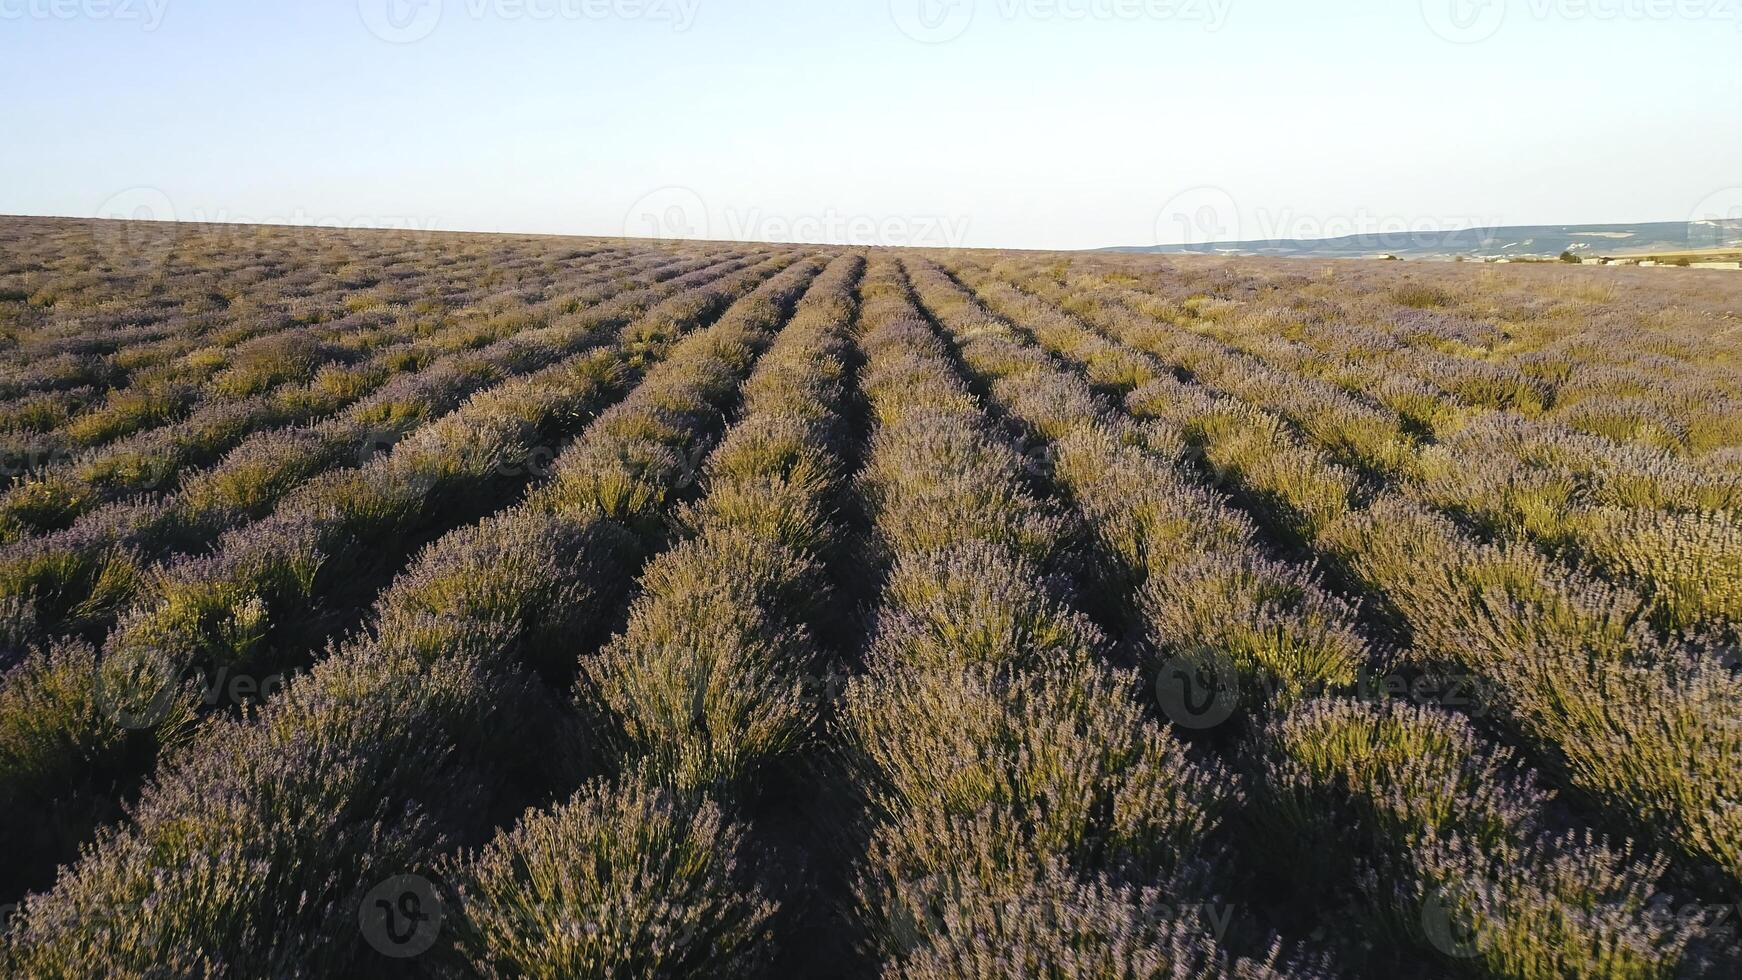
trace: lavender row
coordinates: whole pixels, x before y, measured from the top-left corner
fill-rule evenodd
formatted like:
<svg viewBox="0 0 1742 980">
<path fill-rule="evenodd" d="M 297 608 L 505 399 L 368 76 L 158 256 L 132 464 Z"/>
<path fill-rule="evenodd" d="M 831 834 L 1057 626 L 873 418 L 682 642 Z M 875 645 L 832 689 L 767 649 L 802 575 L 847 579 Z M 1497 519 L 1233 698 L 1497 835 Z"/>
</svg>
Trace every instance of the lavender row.
<svg viewBox="0 0 1742 980">
<path fill-rule="evenodd" d="M 1128 375 L 1133 350 L 1113 346 L 1114 376 L 1098 375 L 1091 323 L 1118 337 L 1124 322 L 1089 312 L 1087 324 L 1062 316 L 1086 342 L 1061 354 L 1084 364 L 1091 380 L 1130 392 L 1125 405 L 1135 415 L 1165 424 L 1188 450 L 1182 455 L 1255 508 L 1263 524 L 1313 546 L 1413 636 L 1417 653 L 1434 670 L 1478 679 L 1484 710 L 1530 747 L 1545 776 L 1600 806 L 1602 819 L 1664 846 L 1695 877 L 1711 874 L 1728 883 L 1742 879 L 1742 790 L 1735 761 L 1742 758 L 1742 727 L 1736 715 L 1740 682 L 1731 668 L 1706 649 L 1663 641 L 1650 629 L 1638 597 L 1570 575 L 1528 548 L 1478 544 L 1441 518 L 1394 494 L 1367 501 L 1352 473 L 1330 462 L 1273 415 L 1180 381 L 1157 362 L 1147 383 Z"/>
<path fill-rule="evenodd" d="M 622 459 L 634 443 L 680 454 L 704 437 L 771 324 L 769 320 L 815 269 L 807 263 L 770 280 L 712 327 L 680 341 L 624 402 L 592 423 L 562 459 L 562 487 L 435 542 L 378 599 L 369 626 L 265 704 L 257 716 L 225 719 L 196 736 L 195 746 L 169 759 L 148 788 L 131 824 L 106 835 L 50 892 L 29 899 L 4 950 L 8 966 L 40 976 L 153 976 L 159 971 L 240 975 L 342 975 L 385 967 L 436 944 L 442 929 L 436 893 L 396 890 L 435 877 L 437 855 L 488 835 L 501 805 L 575 772 L 569 757 L 584 751 L 549 679 L 554 665 L 574 662 L 576 647 L 605 628 L 644 542 L 605 511 L 613 505 L 611 465 L 589 480 L 586 460 Z M 372 924 L 370 899 L 380 893 L 429 899 L 434 931 L 410 935 Z M 644 477 L 678 493 L 684 475 L 676 468 Z"/>
<path fill-rule="evenodd" d="M 454 411 L 470 395 L 609 340 L 611 329 L 632 322 L 654 304 L 743 267 L 745 260 L 731 258 L 647 288 L 622 293 L 550 327 L 514 334 L 479 350 L 456 353 L 415 374 L 402 375 L 337 418 L 305 427 L 254 434 L 207 471 L 186 476 L 179 494 L 152 500 L 123 500 L 92 512 L 64 531 L 0 548 L 0 598 L 29 603 L 30 621 L 19 626 L 28 633 L 96 632 L 106 627 L 144 584 L 152 562 L 208 546 L 213 538 L 265 516 L 306 481 L 341 467 L 364 466 L 434 420 Z"/>
<path fill-rule="evenodd" d="M 1213 390 L 1238 397 L 1282 418 L 1338 461 L 1498 539 L 1531 541 L 1572 567 L 1640 588 L 1653 604 L 1652 618 L 1666 633 L 1690 629 L 1735 641 L 1742 616 L 1742 524 L 1734 516 L 1742 504 L 1742 471 L 1575 433 L 1503 413 L 1482 415 L 1441 445 L 1417 448 L 1402 419 L 1386 409 L 1365 405 L 1335 387 L 1287 373 L 1140 312 L 1124 289 L 1047 287 L 1030 278 L 1023 282 L 1055 300 L 1122 325 L 1123 337 L 1140 349 L 1161 357 Z"/>
<path fill-rule="evenodd" d="M 1324 918 L 1343 938 L 1344 959 L 1355 962 L 1398 956 L 1388 939 L 1403 938 L 1412 958 L 1427 957 L 1493 977 L 1674 976 L 1682 968 L 1699 924 L 1655 921 L 1649 915 L 1665 865 L 1659 860 L 1633 861 L 1630 844 L 1614 850 L 1585 836 L 1552 834 L 1545 826 L 1549 794 L 1503 750 L 1484 743 L 1467 720 L 1436 706 L 1404 704 L 1387 686 L 1361 683 L 1376 659 L 1357 630 L 1354 610 L 1302 571 L 1266 557 L 1252 524 L 1170 458 L 1145 447 L 1159 436 L 1119 415 L 1080 378 L 1025 341 L 1038 333 L 1127 371 L 1144 369 L 1080 327 L 1029 302 L 1015 323 L 995 318 L 967 291 L 933 266 L 916 262 L 920 295 L 957 337 L 968 365 L 991 379 L 998 402 L 1051 447 L 1051 471 L 1117 562 L 1147 641 L 1143 665 L 1168 716 L 1187 729 L 1207 730 L 1254 715 L 1261 727 L 1235 754 L 1254 797 L 1240 811 L 1268 866 L 1290 869 L 1294 903 L 1324 902 L 1324 891 L 1337 887 L 1347 905 Z"/>
<path fill-rule="evenodd" d="M 1742 527 L 1733 514 L 1742 507 L 1742 467 L 1711 459 L 1687 459 L 1651 445 L 1622 445 L 1604 436 L 1504 411 L 1467 412 L 1450 406 L 1436 383 L 1418 378 L 1411 385 L 1370 366 L 1354 379 L 1402 414 L 1394 421 L 1332 408 L 1303 408 L 1312 386 L 1298 376 L 1311 360 L 1273 354 L 1289 342 L 1261 333 L 1249 342 L 1273 353 L 1262 365 L 1230 362 L 1214 349 L 1187 356 L 1183 363 L 1198 375 L 1284 414 L 1333 456 L 1353 465 L 1369 464 L 1408 482 L 1402 485 L 1416 499 L 1451 514 L 1490 536 L 1535 541 L 1552 554 L 1608 577 L 1638 584 L 1658 603 L 1657 618 L 1669 629 L 1698 628 L 1734 635 L 1742 618 Z M 1429 425 L 1440 442 L 1413 457 L 1399 455 L 1408 423 Z M 1409 362 L 1428 377 L 1450 384 L 1457 374 L 1411 347 Z M 1623 411 L 1627 400 L 1617 395 L 1583 405 Z M 1154 315 L 1163 312 L 1139 301 L 1132 308 Z M 1167 350 L 1179 352 L 1178 334 L 1170 332 Z M 1314 390 L 1318 403 L 1329 405 L 1332 397 Z M 1261 385 L 1267 395 L 1254 395 L 1251 385 Z M 1359 438 L 1369 449 L 1349 449 Z M 1344 395 L 1345 406 L 1360 400 Z"/>
<path fill-rule="evenodd" d="M 7 438 L 8 473 L 19 475 L 181 419 L 209 401 L 225 402 L 252 396 L 273 385 L 310 381 L 324 367 L 330 372 L 354 368 L 370 349 L 407 339 L 409 325 L 388 320 L 377 311 L 314 327 L 298 327 L 287 320 L 275 330 L 246 331 L 254 336 L 237 338 L 233 349 L 209 346 L 196 349 L 122 381 L 29 395 L 0 408 L 0 428 Z"/>
<path fill-rule="evenodd" d="M 1094 975 L 1172 971 L 1197 976 L 1276 976 L 1313 972 L 1281 964 L 1274 948 L 1263 961 L 1241 960 L 1223 948 L 1198 911 L 1213 898 L 1204 888 L 1219 858 L 1215 835 L 1238 794 L 1218 767 L 1195 762 L 1136 702 L 1136 677 L 1105 664 L 1110 641 L 1075 608 L 1076 530 L 1067 516 L 1028 490 L 1025 459 L 992 426 L 916 307 L 898 265 L 875 265 L 864 288 L 865 387 L 877 425 L 860 485 L 887 575 L 873 624 L 865 674 L 851 682 L 841 705 L 841 736 L 867 802 L 866 850 L 856 878 L 854 907 L 865 945 L 885 976 Z"/>
<path fill-rule="evenodd" d="M 152 492 L 175 484 L 185 469 L 208 465 L 257 430 L 315 421 L 368 396 L 398 375 L 423 369 L 440 356 L 506 339 L 528 328 L 525 316 L 504 312 L 482 319 L 462 320 L 439 328 L 404 320 L 373 334 L 358 334 L 353 342 L 374 346 L 378 338 L 417 330 L 418 338 L 382 346 L 361 363 L 343 364 L 313 354 L 307 333 L 289 333 L 273 337 L 260 349 L 254 381 L 277 383 L 272 391 L 247 390 L 234 397 L 207 398 L 188 417 L 63 461 L 58 451 L 37 459 L 54 461 L 20 471 L 20 482 L 0 497 L 0 536 L 13 539 L 24 534 L 62 528 L 83 513 L 130 492 Z M 647 273 L 620 280 L 623 290 L 647 286 L 707 264 L 703 261 L 655 265 Z"/>
<path fill-rule="evenodd" d="M 1742 389 L 1729 366 L 1739 352 L 1722 314 L 1739 297 L 1726 278 L 1629 272 L 1538 268 L 1505 270 L 1506 276 L 1418 266 L 1401 275 L 1354 263 L 1328 268 L 1314 280 L 1297 274 L 1298 266 L 1248 263 L 1214 270 L 1175 268 L 1142 284 L 1155 298 L 1155 311 L 1197 331 L 1317 364 L 1311 371 L 1354 391 L 1373 391 L 1431 429 L 1442 422 L 1456 426 L 1461 409 L 1508 411 L 1623 443 L 1731 458 L 1742 441 Z"/>
<path fill-rule="evenodd" d="M 1657 446 L 1619 444 L 1597 429 L 1590 432 L 1516 414 L 1511 404 L 1475 401 L 1476 406 L 1500 409 L 1475 413 L 1447 409 L 1433 382 L 1417 378 L 1412 386 L 1386 376 L 1372 385 L 1377 391 L 1394 395 L 1411 420 L 1429 419 L 1442 441 L 1395 471 L 1412 498 L 1453 515 L 1488 536 L 1535 541 L 1549 553 L 1604 576 L 1638 585 L 1656 602 L 1655 617 L 1668 629 L 1701 629 L 1735 641 L 1742 614 L 1742 525 L 1734 516 L 1742 507 L 1742 468 L 1720 459 L 1687 459 Z M 1358 460 L 1338 454 L 1339 442 L 1363 430 L 1328 413 L 1318 417 L 1292 410 L 1287 397 L 1261 400 L 1302 425 L 1314 441 L 1349 463 Z M 1459 388 L 1457 371 L 1411 347 L 1409 362 L 1428 378 Z M 1584 402 L 1587 411 L 1626 412 L 1626 397 L 1615 396 Z M 1219 381 L 1247 373 L 1248 366 L 1225 365 L 1202 374 Z M 1290 389 L 1288 373 L 1270 379 L 1271 391 Z M 1381 437 L 1396 445 L 1400 433 L 1388 432 Z"/>
<path fill-rule="evenodd" d="M 147 590 L 107 638 L 100 656 L 86 646 L 64 646 L 31 657 L 7 675 L 0 691 L 0 730 L 15 729 L 0 777 L 7 835 L 30 841 L 87 824 L 73 817 L 136 781 L 155 746 L 176 744 L 199 713 L 259 698 L 261 690 L 236 691 L 235 678 L 268 679 L 305 664 L 327 636 L 348 626 L 350 609 L 366 604 L 373 581 L 396 570 L 403 555 L 432 534 L 498 508 L 501 498 L 539 477 L 550 461 L 539 456 L 616 396 L 644 364 L 661 360 L 676 339 L 791 261 L 777 258 L 668 299 L 622 330 L 614 346 L 586 351 L 528 378 L 485 392 L 364 467 L 335 473 L 299 488 L 265 521 L 224 534 L 209 556 L 188 557 L 156 571 Z M 45 698 L 73 701 L 67 691 L 98 702 L 99 711 L 87 715 L 66 711 L 13 720 L 13 716 L 37 710 Z"/>
<path fill-rule="evenodd" d="M 462 306 L 467 294 L 450 283 L 503 281 L 505 270 L 525 265 L 531 257 L 513 246 L 504 249 L 512 256 L 467 256 L 474 248 L 455 239 L 375 236 L 373 242 L 353 243 L 346 234 L 307 229 L 176 228 L 177 247 L 160 252 L 161 268 L 118 267 L 106 260 L 113 247 L 125 250 L 134 245 L 124 227 L 98 225 L 22 226 L 13 221 L 4 232 L 15 260 L 0 276 L 0 304 L 20 367 L 0 380 L 0 397 L 81 387 L 126 388 L 136 373 L 150 379 L 160 366 L 214 344 L 217 351 L 278 330 L 317 326 L 358 313 L 444 293 Z M 564 249 L 567 263 L 613 253 L 609 248 Z"/>
<path fill-rule="evenodd" d="M 844 350 L 861 259 L 845 256 L 824 272 L 745 384 L 742 416 L 706 461 L 703 497 L 674 516 L 684 538 L 648 564 L 624 629 L 595 655 L 582 655 L 577 701 L 597 736 L 595 751 L 612 777 L 591 781 L 564 801 L 529 812 L 480 850 L 448 861 L 442 871 L 458 902 L 457 949 L 481 975 L 744 975 L 769 959 L 773 903 L 753 881 L 740 800 L 754 793 L 762 773 L 813 735 L 819 719 L 809 683 L 822 657 L 808 627 L 828 586 L 819 561 L 832 536 L 828 509 L 839 482 Z M 572 860 L 578 851 L 597 856 L 583 865 Z"/>
</svg>

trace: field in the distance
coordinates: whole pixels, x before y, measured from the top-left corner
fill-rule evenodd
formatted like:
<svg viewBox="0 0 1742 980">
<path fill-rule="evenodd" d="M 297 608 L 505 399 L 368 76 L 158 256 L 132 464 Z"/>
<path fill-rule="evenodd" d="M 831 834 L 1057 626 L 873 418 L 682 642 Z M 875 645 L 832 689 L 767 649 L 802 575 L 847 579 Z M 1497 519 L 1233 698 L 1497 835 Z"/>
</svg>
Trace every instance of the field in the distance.
<svg viewBox="0 0 1742 980">
<path fill-rule="evenodd" d="M 1742 850 L 1742 275 L 1686 271 L 837 248 L 265 228 L 149 226 L 0 218 L 0 777 L 0 973 L 24 977 L 320 976 L 1603 977 L 1736 976 Z"/>
</svg>

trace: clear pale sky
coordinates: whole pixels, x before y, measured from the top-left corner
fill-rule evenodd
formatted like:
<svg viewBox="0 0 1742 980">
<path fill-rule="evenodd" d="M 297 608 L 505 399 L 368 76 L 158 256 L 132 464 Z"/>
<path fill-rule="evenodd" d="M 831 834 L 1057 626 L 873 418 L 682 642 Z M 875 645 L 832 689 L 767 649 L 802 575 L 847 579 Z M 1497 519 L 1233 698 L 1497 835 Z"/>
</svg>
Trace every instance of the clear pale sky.
<svg viewBox="0 0 1742 980">
<path fill-rule="evenodd" d="M 0 0 L 0 212 L 617 235 L 627 233 L 892 244 L 1074 248 L 1180 240 L 1213 232 L 1250 238 L 1313 237 L 1381 228 L 1665 220 L 1742 207 L 1742 0 L 258 0 Z"/>
</svg>

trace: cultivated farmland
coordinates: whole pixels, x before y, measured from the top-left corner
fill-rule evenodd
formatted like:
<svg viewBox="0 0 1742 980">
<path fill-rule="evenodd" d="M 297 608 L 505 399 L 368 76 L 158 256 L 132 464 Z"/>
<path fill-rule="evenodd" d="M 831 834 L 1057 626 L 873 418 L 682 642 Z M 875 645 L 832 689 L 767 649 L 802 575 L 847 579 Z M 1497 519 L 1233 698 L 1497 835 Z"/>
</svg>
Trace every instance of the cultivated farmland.
<svg viewBox="0 0 1742 980">
<path fill-rule="evenodd" d="M 1685 271 L 818 247 L 0 219 L 0 907 L 0 972 L 27 977 L 627 976 L 1663 978 L 1742 975 L 1742 276 Z"/>
</svg>

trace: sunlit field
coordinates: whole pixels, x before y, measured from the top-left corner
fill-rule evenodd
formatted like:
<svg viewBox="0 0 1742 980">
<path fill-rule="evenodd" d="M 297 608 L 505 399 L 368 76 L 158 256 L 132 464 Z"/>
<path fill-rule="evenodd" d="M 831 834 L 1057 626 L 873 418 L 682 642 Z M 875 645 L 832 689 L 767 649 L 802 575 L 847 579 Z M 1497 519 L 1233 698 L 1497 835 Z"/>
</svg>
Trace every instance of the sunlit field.
<svg viewBox="0 0 1742 980">
<path fill-rule="evenodd" d="M 954 251 L 86 222 L 0 218 L 0 875 L 0 974 L 23 977 L 569 976 L 1198 977 L 1736 977 L 1742 912 L 1742 275 L 1715 270 Z"/>
</svg>

